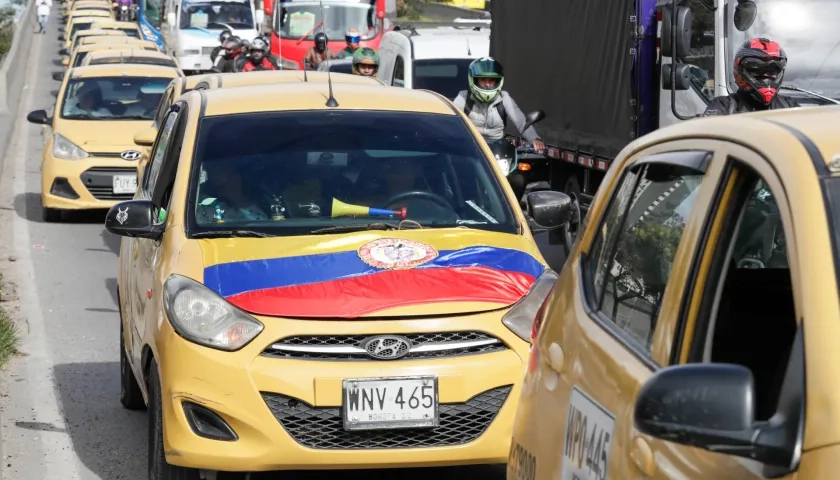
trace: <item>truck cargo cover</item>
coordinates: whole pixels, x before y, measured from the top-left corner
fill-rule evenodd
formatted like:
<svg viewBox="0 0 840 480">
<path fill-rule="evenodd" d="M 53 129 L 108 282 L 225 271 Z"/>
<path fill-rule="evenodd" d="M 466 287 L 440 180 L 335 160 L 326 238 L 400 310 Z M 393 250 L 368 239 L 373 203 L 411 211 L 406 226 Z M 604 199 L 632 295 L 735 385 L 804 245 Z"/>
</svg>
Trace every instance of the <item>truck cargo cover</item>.
<svg viewBox="0 0 840 480">
<path fill-rule="evenodd" d="M 633 72 L 633 57 L 630 52 L 634 45 L 630 30 L 630 17 L 635 14 L 633 0 L 597 0 L 575 1 L 541 0 L 494 0 L 492 6 L 491 54 L 505 67 L 505 88 L 525 112 L 540 109 L 545 110 L 546 118 L 535 126 L 544 141 L 549 144 L 612 158 L 630 141 L 635 130 L 634 109 L 631 105 Z"/>
</svg>

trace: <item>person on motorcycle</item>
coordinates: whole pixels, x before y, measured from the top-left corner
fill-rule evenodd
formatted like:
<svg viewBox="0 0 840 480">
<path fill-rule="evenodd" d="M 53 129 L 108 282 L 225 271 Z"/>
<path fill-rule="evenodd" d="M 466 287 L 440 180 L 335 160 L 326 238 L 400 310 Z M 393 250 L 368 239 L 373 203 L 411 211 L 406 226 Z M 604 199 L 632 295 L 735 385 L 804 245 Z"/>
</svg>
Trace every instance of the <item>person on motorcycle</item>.
<svg viewBox="0 0 840 480">
<path fill-rule="evenodd" d="M 356 50 L 353 55 L 352 60 L 352 71 L 354 75 L 368 76 L 371 77 L 375 76 L 378 71 L 380 60 L 379 54 L 373 49 L 368 47 L 364 47 Z"/>
<path fill-rule="evenodd" d="M 237 59 L 236 70 L 238 72 L 261 71 L 266 70 L 280 70 L 279 66 L 274 62 L 272 57 L 268 56 L 268 46 L 264 39 L 257 37 L 251 44 L 249 50 L 249 56 L 244 58 Z"/>
<path fill-rule="evenodd" d="M 224 45 L 226 41 L 232 34 L 231 29 L 223 29 L 219 36 L 219 45 L 213 48 L 210 54 L 211 62 L 215 65 L 217 64 L 217 60 L 219 57 L 219 53 L 224 49 Z"/>
<path fill-rule="evenodd" d="M 235 36 L 230 36 L 225 42 L 223 46 L 224 50 L 218 61 L 211 70 L 217 73 L 232 73 L 236 71 L 235 68 L 238 57 L 241 47 L 241 41 L 239 37 Z"/>
<path fill-rule="evenodd" d="M 319 65 L 325 60 L 333 59 L 336 55 L 332 50 L 328 48 L 328 36 L 323 32 L 319 32 L 314 37 L 314 45 L 308 51 L 304 59 L 304 68 L 308 70 L 317 70 Z"/>
<path fill-rule="evenodd" d="M 799 107 L 799 103 L 792 98 L 778 95 L 785 71 L 787 56 L 779 44 L 766 38 L 754 38 L 743 43 L 735 54 L 733 73 L 738 89 L 734 94 L 718 97 L 711 101 L 702 116 L 726 115 L 746 112 Z"/>
<path fill-rule="evenodd" d="M 351 57 L 354 53 L 359 47 L 361 37 L 359 33 L 355 28 L 350 28 L 347 32 L 345 36 L 345 40 L 347 45 L 345 48 L 338 52 L 336 59 L 342 59 L 346 58 Z"/>
<path fill-rule="evenodd" d="M 508 121 L 512 121 L 519 133 L 526 139 L 531 142 L 536 152 L 540 153 L 545 150 L 545 146 L 533 126 L 522 132 L 526 122 L 525 115 L 507 91 L 503 91 L 504 75 L 502 64 L 490 57 L 475 59 L 470 65 L 468 73 L 468 90 L 460 91 L 453 103 L 464 112 L 488 143 L 506 141 L 504 135 Z"/>
<path fill-rule="evenodd" d="M 117 18 L 121 21 L 129 21 L 132 8 L 133 8 L 132 0 L 118 0 L 118 14 Z"/>
</svg>

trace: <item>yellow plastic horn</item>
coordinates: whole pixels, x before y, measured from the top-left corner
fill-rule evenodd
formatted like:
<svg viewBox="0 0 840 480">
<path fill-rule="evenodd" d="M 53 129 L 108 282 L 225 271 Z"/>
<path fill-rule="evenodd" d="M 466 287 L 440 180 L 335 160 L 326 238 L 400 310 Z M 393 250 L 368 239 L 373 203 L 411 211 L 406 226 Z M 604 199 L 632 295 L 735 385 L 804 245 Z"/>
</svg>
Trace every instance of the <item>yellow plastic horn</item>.
<svg viewBox="0 0 840 480">
<path fill-rule="evenodd" d="M 347 204 L 334 198 L 332 202 L 332 217 L 351 216 L 397 216 L 405 219 L 407 214 L 405 206 L 400 210 L 388 210 Z"/>
</svg>

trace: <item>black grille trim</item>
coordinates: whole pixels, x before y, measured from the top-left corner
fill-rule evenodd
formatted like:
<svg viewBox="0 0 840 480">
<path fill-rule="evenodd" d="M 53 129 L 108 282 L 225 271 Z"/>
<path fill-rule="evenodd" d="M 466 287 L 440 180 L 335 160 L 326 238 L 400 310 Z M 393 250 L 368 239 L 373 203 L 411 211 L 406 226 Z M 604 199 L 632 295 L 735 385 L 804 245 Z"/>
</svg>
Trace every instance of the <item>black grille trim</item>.
<svg viewBox="0 0 840 480">
<path fill-rule="evenodd" d="M 112 179 L 114 175 L 137 175 L 137 167 L 92 167 L 81 174 L 81 181 L 92 196 L 99 200 L 115 200 L 120 201 L 133 199 L 135 193 L 125 194 L 113 194 L 113 188 Z"/>
<path fill-rule="evenodd" d="M 312 449 L 331 450 L 365 450 L 439 447 L 461 445 L 474 441 L 486 431 L 506 401 L 513 385 L 506 385 L 483 392 L 462 403 L 439 404 L 440 425 L 435 428 L 417 428 L 388 430 L 344 431 L 341 407 L 314 407 L 296 398 L 278 394 L 261 392 L 263 398 L 271 412 L 291 438 L 301 445 Z"/>
</svg>

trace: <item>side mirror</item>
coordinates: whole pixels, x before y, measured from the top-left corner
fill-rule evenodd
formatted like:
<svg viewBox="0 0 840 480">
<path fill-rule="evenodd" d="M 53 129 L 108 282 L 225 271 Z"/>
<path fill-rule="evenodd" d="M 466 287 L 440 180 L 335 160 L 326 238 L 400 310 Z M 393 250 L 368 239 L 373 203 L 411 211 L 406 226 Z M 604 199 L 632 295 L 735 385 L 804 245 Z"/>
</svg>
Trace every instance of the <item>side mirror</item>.
<svg viewBox="0 0 840 480">
<path fill-rule="evenodd" d="M 34 124 L 47 125 L 51 125 L 51 120 L 45 110 L 37 110 L 30 112 L 27 116 L 27 121 Z"/>
<path fill-rule="evenodd" d="M 64 76 L 65 72 L 61 71 L 57 72 L 53 72 L 52 75 L 53 80 L 58 81 L 62 81 Z"/>
<path fill-rule="evenodd" d="M 543 110 L 539 110 L 528 113 L 525 118 L 525 126 L 522 131 L 525 131 L 533 125 L 539 122 L 545 118 L 545 114 Z"/>
<path fill-rule="evenodd" d="M 134 143 L 142 147 L 150 147 L 154 144 L 157 134 L 157 129 L 150 127 L 145 129 L 137 131 L 133 139 Z"/>
<path fill-rule="evenodd" d="M 259 9 L 255 11 L 255 24 L 258 26 L 262 26 L 265 20 L 265 14 L 263 10 Z"/>
<path fill-rule="evenodd" d="M 635 426 L 642 433 L 668 441 L 700 448 L 715 452 L 749 458 L 770 465 L 782 467 L 790 465 L 790 456 L 785 454 L 775 440 L 761 434 L 767 422 L 756 422 L 754 412 L 755 393 L 753 376 L 749 369 L 740 365 L 696 363 L 671 366 L 658 371 L 645 382 L 638 395 L 634 411 Z"/>
<path fill-rule="evenodd" d="M 561 227 L 568 224 L 571 220 L 572 214 L 572 198 L 563 192 L 550 191 L 539 191 L 527 193 L 526 202 L 529 214 L 538 228 L 553 229 Z"/>
<path fill-rule="evenodd" d="M 59 42 L 60 41 L 64 41 L 66 40 L 66 36 L 64 34 L 60 34 L 58 37 Z"/>
<path fill-rule="evenodd" d="M 664 64 L 662 67 L 662 73 L 663 89 L 668 90 L 675 90 L 679 91 L 688 90 L 691 86 L 691 67 L 687 64 L 676 63 L 672 64 Z M 675 83 L 672 83 L 672 68 L 676 73 Z"/>
<path fill-rule="evenodd" d="M 69 56 L 69 51 L 67 48 L 63 48 L 58 51 L 59 55 L 65 56 Z"/>
<path fill-rule="evenodd" d="M 168 12 L 166 16 L 167 23 L 170 27 L 175 25 L 176 24 L 177 18 L 175 12 Z"/>
<path fill-rule="evenodd" d="M 111 207 L 106 216 L 105 227 L 108 232 L 121 236 L 152 239 L 156 240 L 163 234 L 164 225 L 154 221 L 154 206 L 150 200 L 131 200 L 118 203 Z"/>
<path fill-rule="evenodd" d="M 674 23 L 672 7 L 668 6 L 663 7 L 663 14 L 661 34 L 661 52 L 664 57 L 673 57 L 675 51 L 677 57 L 682 58 L 688 56 L 691 43 L 691 39 L 692 13 L 689 7 L 681 6 L 676 8 L 676 22 Z M 676 46 L 672 45 L 672 33 L 676 29 Z"/>
<path fill-rule="evenodd" d="M 66 67 L 69 66 L 70 62 L 70 61 L 69 57 L 63 57 L 61 61 L 62 65 Z"/>
<path fill-rule="evenodd" d="M 757 7 L 755 3 L 751 0 L 738 0 L 738 5 L 736 6 L 733 19 L 736 30 L 743 32 L 750 28 L 756 19 Z"/>
</svg>

